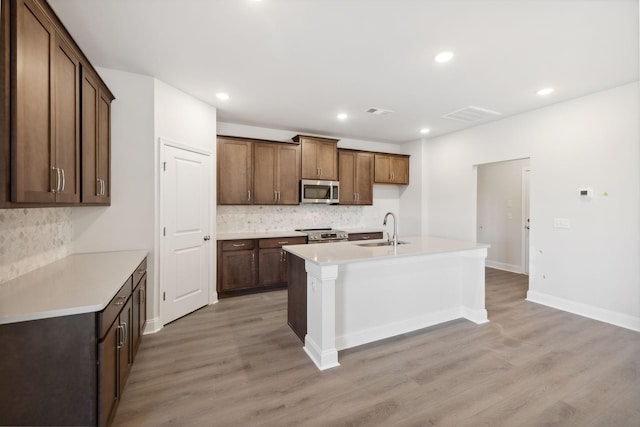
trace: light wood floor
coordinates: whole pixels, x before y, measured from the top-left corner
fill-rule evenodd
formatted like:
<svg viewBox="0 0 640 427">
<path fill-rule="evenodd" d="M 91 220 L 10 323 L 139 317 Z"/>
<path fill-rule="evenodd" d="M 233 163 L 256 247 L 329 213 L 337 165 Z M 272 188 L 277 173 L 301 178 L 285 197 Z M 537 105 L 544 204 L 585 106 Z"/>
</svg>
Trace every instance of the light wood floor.
<svg viewBox="0 0 640 427">
<path fill-rule="evenodd" d="M 527 277 L 487 268 L 487 307 L 491 323 L 479 326 L 462 319 L 384 341 L 340 352 L 340 367 L 320 373 L 302 350 L 301 343 L 286 324 L 286 291 L 225 299 L 172 323 L 156 334 L 145 336 L 113 424 L 119 426 L 559 426 L 640 426 L 640 334 L 526 301 Z"/>
</svg>

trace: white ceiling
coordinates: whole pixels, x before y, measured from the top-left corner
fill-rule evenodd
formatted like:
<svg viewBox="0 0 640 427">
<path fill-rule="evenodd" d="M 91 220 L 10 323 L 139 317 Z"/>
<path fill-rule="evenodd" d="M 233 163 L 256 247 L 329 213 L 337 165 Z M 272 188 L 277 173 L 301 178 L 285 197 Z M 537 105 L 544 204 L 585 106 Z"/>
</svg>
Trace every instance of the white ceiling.
<svg viewBox="0 0 640 427">
<path fill-rule="evenodd" d="M 497 111 L 504 117 L 638 80 L 638 0 L 156 0 L 48 0 L 93 65 L 144 74 L 157 78 L 217 107 L 220 121 L 374 141 L 398 143 L 420 139 L 419 129 L 429 127 L 431 137 L 476 125 L 442 118 L 443 114 L 471 105 Z M 442 50 L 452 50 L 456 56 L 448 64 L 437 64 L 432 57 Z M 388 116 L 371 116 L 363 111 L 371 106 L 396 111 Z M 556 92 L 544 98 L 535 94 L 538 89 L 552 85 Z M 232 97 L 224 103 L 214 94 L 223 91 Z M 350 118 L 343 122 L 336 120 L 337 112 L 346 112 Z"/>
</svg>

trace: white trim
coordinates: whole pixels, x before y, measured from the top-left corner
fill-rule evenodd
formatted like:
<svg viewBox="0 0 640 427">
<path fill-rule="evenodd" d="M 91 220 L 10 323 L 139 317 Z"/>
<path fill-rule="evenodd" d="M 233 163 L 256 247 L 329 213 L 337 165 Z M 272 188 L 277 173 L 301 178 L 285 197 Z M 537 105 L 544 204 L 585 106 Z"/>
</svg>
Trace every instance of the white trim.
<svg viewBox="0 0 640 427">
<path fill-rule="evenodd" d="M 498 269 L 501 270 L 520 274 L 524 274 L 522 265 L 517 265 L 513 264 L 503 263 L 486 259 L 485 265 L 490 268 Z"/>
<path fill-rule="evenodd" d="M 568 312 L 592 319 L 600 321 L 624 328 L 640 332 L 640 317 L 636 317 L 573 301 L 543 293 L 529 290 L 527 293 L 527 301 L 536 303 Z"/>
<path fill-rule="evenodd" d="M 528 255 L 530 251 L 530 232 L 529 235 L 529 248 L 526 248 L 527 239 L 526 238 L 526 227 L 530 224 L 527 224 L 527 212 L 529 219 L 531 209 L 530 202 L 531 198 L 530 195 L 531 181 L 530 183 L 531 173 L 531 168 L 522 168 L 521 195 L 522 193 L 521 202 L 521 254 L 520 273 L 524 274 L 528 274 L 528 269 L 525 267 L 529 264 L 526 255 Z M 528 179 L 528 187 L 526 184 L 528 172 Z M 528 204 L 529 211 L 528 213 L 526 208 Z"/>
<path fill-rule="evenodd" d="M 168 139 L 169 138 L 159 137 L 159 142 L 163 150 L 165 146 L 172 146 L 172 147 L 204 155 L 208 156 L 212 156 L 213 152 L 209 150 L 203 149 L 198 147 L 194 147 L 180 142 Z"/>
<path fill-rule="evenodd" d="M 151 319 L 147 319 L 147 321 L 144 332 L 142 333 L 145 335 L 149 334 L 153 334 L 159 332 L 163 327 L 160 317 L 155 317 Z"/>
</svg>

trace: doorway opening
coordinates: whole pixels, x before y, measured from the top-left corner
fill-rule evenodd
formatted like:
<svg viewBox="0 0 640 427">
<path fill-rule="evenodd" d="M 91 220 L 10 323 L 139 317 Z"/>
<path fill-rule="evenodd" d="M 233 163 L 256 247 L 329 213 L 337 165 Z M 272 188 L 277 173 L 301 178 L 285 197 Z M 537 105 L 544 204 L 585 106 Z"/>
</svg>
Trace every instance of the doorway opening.
<svg viewBox="0 0 640 427">
<path fill-rule="evenodd" d="M 520 159 L 477 165 L 477 196 L 476 241 L 492 245 L 488 250 L 486 262 L 487 267 L 527 275 L 529 271 L 529 234 L 531 225 L 530 214 L 530 158 Z"/>
</svg>

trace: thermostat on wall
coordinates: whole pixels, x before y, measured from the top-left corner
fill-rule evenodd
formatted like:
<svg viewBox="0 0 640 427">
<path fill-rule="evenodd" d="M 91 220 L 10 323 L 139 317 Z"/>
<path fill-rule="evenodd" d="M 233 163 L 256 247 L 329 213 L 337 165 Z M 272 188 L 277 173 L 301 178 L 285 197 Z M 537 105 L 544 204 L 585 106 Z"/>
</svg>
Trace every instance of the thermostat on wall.
<svg viewBox="0 0 640 427">
<path fill-rule="evenodd" d="M 579 198 L 584 199 L 591 199 L 593 196 L 593 189 L 591 188 L 581 188 L 577 191 L 579 191 Z"/>
</svg>

